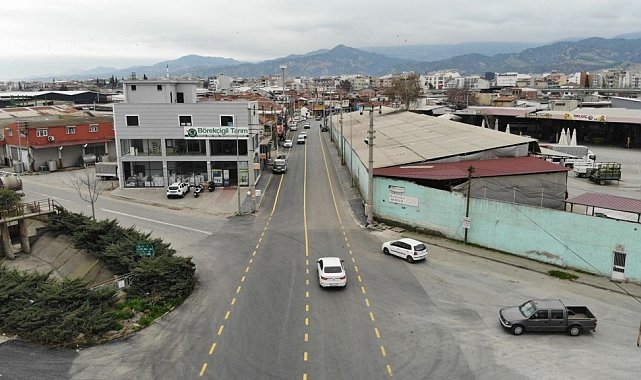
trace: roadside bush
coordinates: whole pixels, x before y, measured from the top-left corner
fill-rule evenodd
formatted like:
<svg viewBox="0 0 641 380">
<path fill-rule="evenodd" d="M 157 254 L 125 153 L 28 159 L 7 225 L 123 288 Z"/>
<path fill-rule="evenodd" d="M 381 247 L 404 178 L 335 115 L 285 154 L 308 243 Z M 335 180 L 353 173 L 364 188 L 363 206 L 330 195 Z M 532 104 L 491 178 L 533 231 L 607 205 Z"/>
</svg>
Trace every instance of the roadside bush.
<svg viewBox="0 0 641 380">
<path fill-rule="evenodd" d="M 10 189 L 4 188 L 0 188 L 0 209 L 5 210 L 11 209 L 11 208 L 19 203 L 20 199 L 20 195 L 14 191 Z"/>
<path fill-rule="evenodd" d="M 132 284 L 126 291 L 128 300 L 120 304 L 116 303 L 115 290 L 110 288 L 89 290 L 86 282 L 79 280 L 55 280 L 46 275 L 30 273 L 22 273 L 0 266 L 0 332 L 15 334 L 23 339 L 43 344 L 68 346 L 90 344 L 101 340 L 108 332 L 125 328 L 119 321 L 139 316 L 138 325 L 146 326 L 182 302 L 190 295 L 195 286 L 195 266 L 190 258 L 174 256 L 176 252 L 168 243 L 132 228 L 123 228 L 114 220 L 96 221 L 82 214 L 73 213 L 61 208 L 58 213 L 50 216 L 47 231 L 55 236 L 62 235 L 70 236 L 76 248 L 85 250 L 100 260 L 115 274 L 133 273 L 134 277 Z M 136 257 L 136 244 L 151 244 L 154 248 L 154 257 Z"/>
</svg>

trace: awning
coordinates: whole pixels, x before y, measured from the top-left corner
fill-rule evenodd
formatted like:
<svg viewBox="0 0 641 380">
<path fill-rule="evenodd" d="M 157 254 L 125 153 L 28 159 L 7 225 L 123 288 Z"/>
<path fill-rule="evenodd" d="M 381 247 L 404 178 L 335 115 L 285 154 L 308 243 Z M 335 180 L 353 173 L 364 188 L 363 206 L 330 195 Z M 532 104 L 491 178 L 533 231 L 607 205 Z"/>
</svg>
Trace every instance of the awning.
<svg viewBox="0 0 641 380">
<path fill-rule="evenodd" d="M 641 218 L 641 200 L 599 193 L 592 193 L 588 192 L 564 201 L 572 205 L 577 204 L 592 207 L 632 213 L 638 215 L 637 222 L 639 222 Z"/>
</svg>

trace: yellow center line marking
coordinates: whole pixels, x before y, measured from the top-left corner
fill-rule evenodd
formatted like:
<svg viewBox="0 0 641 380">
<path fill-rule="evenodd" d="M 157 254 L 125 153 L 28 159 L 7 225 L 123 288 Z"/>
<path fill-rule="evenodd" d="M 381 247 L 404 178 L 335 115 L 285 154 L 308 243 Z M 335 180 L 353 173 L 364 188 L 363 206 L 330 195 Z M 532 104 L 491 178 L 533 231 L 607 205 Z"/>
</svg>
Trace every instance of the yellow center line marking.
<svg viewBox="0 0 641 380">
<path fill-rule="evenodd" d="M 261 236 L 258 240 L 258 244 L 260 244 L 261 243 L 263 238 L 262 235 Z"/>
<path fill-rule="evenodd" d="M 305 325 L 308 326 L 309 324 L 309 319 L 307 316 L 305 319 Z"/>
<path fill-rule="evenodd" d="M 283 181 L 283 180 L 285 176 L 281 176 L 277 190 L 274 203 L 270 214 L 269 220 L 270 222 L 272 218 L 274 213 L 279 199 L 279 195 Z"/>
<path fill-rule="evenodd" d="M 308 342 L 309 338 L 308 333 L 305 333 L 304 336 L 304 342 Z"/>
<path fill-rule="evenodd" d="M 214 352 L 216 348 L 216 345 L 218 345 L 214 342 L 211 347 L 209 351 L 209 355 L 212 355 Z"/>
<path fill-rule="evenodd" d="M 218 330 L 217 334 L 218 336 L 222 335 L 224 329 L 224 325 L 221 325 Z"/>
<path fill-rule="evenodd" d="M 304 353 L 304 357 L 303 359 L 304 361 L 308 361 L 308 353 L 306 350 Z"/>
<path fill-rule="evenodd" d="M 261 234 L 261 238 L 264 237 L 265 233 L 264 230 Z"/>
<path fill-rule="evenodd" d="M 252 256 L 255 256 L 257 252 L 258 251 L 253 251 Z"/>
<path fill-rule="evenodd" d="M 365 287 L 363 286 L 361 286 L 361 290 L 363 294 L 366 294 L 367 293 Z"/>
<path fill-rule="evenodd" d="M 237 295 L 241 290 L 241 286 L 238 286 L 237 290 L 236 291 Z"/>
<path fill-rule="evenodd" d="M 260 246 L 260 244 L 257 244 L 255 247 L 255 248 L 257 251 Z"/>
<path fill-rule="evenodd" d="M 374 328 L 376 337 L 380 339 L 381 338 L 380 333 L 377 327 Z"/>
<path fill-rule="evenodd" d="M 367 307 L 370 307 L 370 303 L 368 299 L 366 297 L 365 299 L 365 303 Z"/>
<path fill-rule="evenodd" d="M 305 372 L 303 375 L 303 380 L 307 380 L 307 375 Z"/>
<path fill-rule="evenodd" d="M 306 274 L 309 274 L 309 268 L 306 268 L 305 272 L 306 270 Z"/>
<path fill-rule="evenodd" d="M 385 349 L 383 345 L 381 345 L 380 348 L 382 356 L 385 357 L 387 356 L 386 353 Z"/>
<path fill-rule="evenodd" d="M 348 248 L 350 248 L 350 244 L 348 240 L 346 239 L 347 244 L 346 242 L 347 249 Z"/>
<path fill-rule="evenodd" d="M 359 271 L 357 266 L 355 264 L 354 268 L 355 272 L 358 272 Z"/>
<path fill-rule="evenodd" d="M 253 263 L 253 259 L 250 259 L 249 262 L 251 265 Z"/>
<path fill-rule="evenodd" d="M 359 282 L 362 282 L 361 276 L 359 275 L 357 275 L 357 278 Z"/>
<path fill-rule="evenodd" d="M 236 298 L 234 297 L 231 302 L 231 305 L 234 305 L 236 302 Z"/>
<path fill-rule="evenodd" d="M 307 259 L 306 258 L 305 263 L 306 266 L 309 265 L 309 260 Z"/>
<path fill-rule="evenodd" d="M 245 272 L 246 274 L 248 272 L 250 268 L 248 267 L 250 266 L 246 267 Z"/>
<path fill-rule="evenodd" d="M 355 263 L 355 259 L 352 255 L 351 260 L 354 264 Z"/>
<path fill-rule="evenodd" d="M 305 298 L 309 298 L 309 291 L 306 291 L 305 294 Z"/>
<path fill-rule="evenodd" d="M 246 277 L 246 276 L 243 275 L 241 278 L 241 282 L 244 282 Z"/>
<path fill-rule="evenodd" d="M 374 314 L 371 312 L 369 312 L 369 314 L 371 321 L 375 321 Z"/>
<path fill-rule="evenodd" d="M 307 279 L 305 281 L 307 286 L 308 284 L 309 286 L 309 279 Z"/>
<path fill-rule="evenodd" d="M 309 312 L 310 308 L 310 306 L 311 305 L 307 304 L 305 306 L 305 311 L 308 312 Z"/>
<path fill-rule="evenodd" d="M 207 363 L 203 363 L 203 367 L 202 365 L 199 375 L 201 377 L 203 376 L 207 368 Z"/>
<path fill-rule="evenodd" d="M 228 310 L 225 315 L 224 318 L 226 320 L 229 318 L 230 312 L 229 310 Z"/>
<path fill-rule="evenodd" d="M 392 377 L 393 377 L 393 374 L 391 366 L 389 364 L 385 367 L 387 367 L 387 371 L 389 376 Z"/>
<path fill-rule="evenodd" d="M 305 144 L 304 153 L 304 170 L 303 193 L 303 216 L 304 230 L 305 252 L 305 257 L 309 257 L 309 241 L 307 223 L 306 199 L 307 181 L 307 144 Z"/>
<path fill-rule="evenodd" d="M 350 255 L 353 255 L 353 253 L 351 249 L 348 250 L 350 251 L 348 251 Z"/>
</svg>

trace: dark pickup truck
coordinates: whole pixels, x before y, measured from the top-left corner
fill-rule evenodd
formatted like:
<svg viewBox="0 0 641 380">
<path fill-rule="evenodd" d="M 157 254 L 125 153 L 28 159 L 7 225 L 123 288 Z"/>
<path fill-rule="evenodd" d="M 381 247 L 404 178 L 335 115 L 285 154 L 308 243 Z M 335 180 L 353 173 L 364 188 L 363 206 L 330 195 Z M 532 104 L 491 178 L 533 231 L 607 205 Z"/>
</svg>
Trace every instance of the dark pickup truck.
<svg viewBox="0 0 641 380">
<path fill-rule="evenodd" d="M 520 335 L 525 331 L 564 331 L 573 336 L 580 335 L 582 331 L 587 330 L 595 331 L 597 324 L 597 319 L 589 310 L 586 306 L 565 306 L 561 300 L 555 299 L 535 299 L 526 302 L 519 306 L 503 308 L 499 311 L 499 319 L 501 324 L 504 328 L 508 329 L 515 335 Z"/>
</svg>

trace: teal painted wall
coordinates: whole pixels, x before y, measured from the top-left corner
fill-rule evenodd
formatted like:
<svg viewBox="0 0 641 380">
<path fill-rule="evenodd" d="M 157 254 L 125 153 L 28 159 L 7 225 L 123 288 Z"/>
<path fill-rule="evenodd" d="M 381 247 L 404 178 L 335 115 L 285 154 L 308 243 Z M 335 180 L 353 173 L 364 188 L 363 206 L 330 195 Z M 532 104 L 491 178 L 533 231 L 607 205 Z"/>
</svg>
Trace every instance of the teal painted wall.
<svg viewBox="0 0 641 380">
<path fill-rule="evenodd" d="M 625 279 L 641 282 L 641 224 L 583 215 L 568 212 L 483 199 L 471 198 L 470 206 L 471 227 L 468 232 L 468 242 L 474 244 L 565 267 L 577 268 L 588 272 L 611 276 L 612 271 L 613 253 L 617 247 L 626 253 Z M 466 207 L 466 199 L 463 195 L 427 188 L 405 181 L 376 177 L 374 181 L 374 211 L 376 218 L 389 220 L 420 228 L 439 232 L 451 239 L 464 240 L 464 230 L 462 223 Z M 389 186 L 403 187 L 405 196 L 418 198 L 418 207 L 389 202 Z"/>
</svg>

